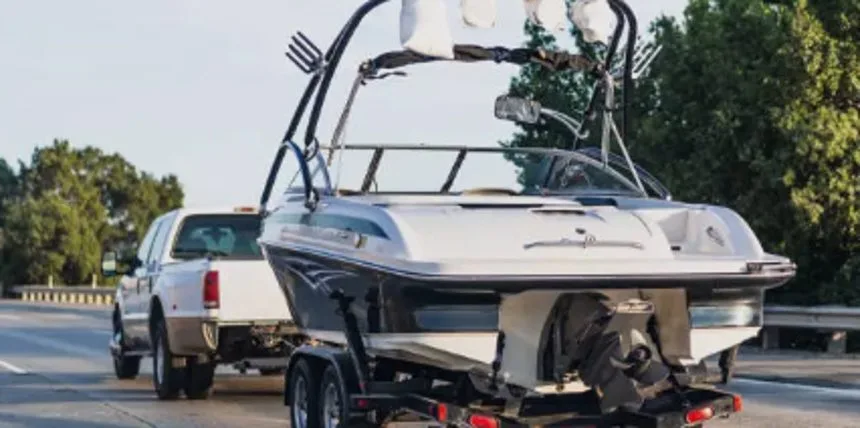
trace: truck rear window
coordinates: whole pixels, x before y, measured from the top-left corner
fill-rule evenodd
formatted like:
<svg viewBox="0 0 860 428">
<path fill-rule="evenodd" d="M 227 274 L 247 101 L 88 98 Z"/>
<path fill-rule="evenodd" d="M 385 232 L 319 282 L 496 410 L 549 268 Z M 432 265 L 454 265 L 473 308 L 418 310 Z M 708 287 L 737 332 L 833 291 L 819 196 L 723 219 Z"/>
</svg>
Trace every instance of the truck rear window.
<svg viewBox="0 0 860 428">
<path fill-rule="evenodd" d="M 219 259 L 250 260 L 263 260 L 263 255 L 256 241 L 260 234 L 261 220 L 260 216 L 248 214 L 206 214 L 204 215 L 189 215 L 183 219 L 176 237 L 171 253 L 172 258 L 180 260 L 186 260 L 198 258 L 210 255 Z"/>
</svg>

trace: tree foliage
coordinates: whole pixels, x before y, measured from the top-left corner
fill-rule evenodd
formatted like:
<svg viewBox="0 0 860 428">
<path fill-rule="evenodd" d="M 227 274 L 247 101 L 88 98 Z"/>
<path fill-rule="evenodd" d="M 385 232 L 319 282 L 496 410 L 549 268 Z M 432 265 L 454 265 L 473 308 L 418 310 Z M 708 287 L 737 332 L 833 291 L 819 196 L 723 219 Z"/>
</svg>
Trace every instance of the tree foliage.
<svg viewBox="0 0 860 428">
<path fill-rule="evenodd" d="M 21 164 L 19 173 L 10 175 L 11 191 L 0 194 L 6 210 L 3 216 L 5 242 L 3 255 L 7 269 L 4 275 L 8 283 L 43 283 L 51 275 L 57 283 L 78 284 L 88 281 L 97 271 L 103 248 L 132 247 L 138 243 L 150 222 L 161 213 L 181 206 L 184 198 L 182 187 L 174 175 L 158 178 L 138 170 L 120 155 L 103 153 L 100 149 L 89 147 L 75 149 L 66 140 L 55 140 L 52 145 L 34 149 L 29 165 Z M 3 171 L 0 167 L 0 183 L 5 182 Z"/>
<path fill-rule="evenodd" d="M 521 69 L 520 74 L 512 79 L 509 89 L 509 95 L 539 100 L 542 106 L 563 112 L 581 112 L 586 110 L 594 82 L 592 77 L 583 73 L 557 73 L 537 64 L 526 64 Z M 514 133 L 511 140 L 502 142 L 503 147 L 539 147 L 570 148 L 572 143 L 569 131 L 561 124 L 555 121 L 548 121 L 538 125 L 518 124 L 520 130 Z M 527 21 L 523 28 L 528 38 L 525 46 L 531 48 L 545 48 L 560 49 L 556 37 L 540 26 Z M 539 164 L 519 157 L 508 157 L 508 159 L 521 168 L 519 180 L 522 184 L 534 182 L 531 178 Z M 572 28 L 570 35 L 575 41 L 580 52 L 592 58 L 600 56 L 604 53 L 604 49 L 584 43 L 578 29 Z M 587 131 L 594 132 L 590 127 Z"/>
<path fill-rule="evenodd" d="M 4 275 L 8 268 L 8 264 L 5 259 L 5 237 L 6 235 L 5 228 L 7 213 L 13 201 L 17 196 L 19 191 L 18 178 L 15 172 L 12 168 L 4 159 L 0 158 L 0 284 L 3 281 Z"/>
<path fill-rule="evenodd" d="M 850 259 L 860 253 L 860 3 L 856 0 L 690 0 L 682 24 L 664 16 L 652 23 L 650 30 L 663 49 L 649 73 L 637 85 L 628 145 L 634 158 L 662 180 L 679 200 L 725 205 L 738 211 L 750 224 L 769 251 L 787 254 L 799 264 L 798 279 L 770 294 L 784 301 L 808 304 L 817 301 L 839 302 L 852 296 L 860 297 L 860 280 Z M 511 82 L 511 92 L 530 95 L 553 107 L 568 111 L 581 109 L 590 86 L 582 80 L 547 75 L 527 67 Z M 535 130 L 524 126 L 506 146 L 564 146 L 571 139 L 562 129 Z M 528 29 L 529 45 L 546 45 L 554 42 L 538 32 Z"/>
<path fill-rule="evenodd" d="M 15 172 L 9 164 L 4 159 L 0 158 L 0 230 L 3 229 L 6 211 L 13 198 L 18 194 L 18 178 Z"/>
</svg>

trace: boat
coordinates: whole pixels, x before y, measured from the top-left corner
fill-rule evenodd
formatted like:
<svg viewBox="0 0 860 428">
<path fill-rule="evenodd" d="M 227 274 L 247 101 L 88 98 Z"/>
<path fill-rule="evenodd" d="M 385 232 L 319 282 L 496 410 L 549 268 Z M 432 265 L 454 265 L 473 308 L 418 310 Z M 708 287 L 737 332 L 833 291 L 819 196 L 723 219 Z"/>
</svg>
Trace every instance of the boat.
<svg viewBox="0 0 860 428">
<path fill-rule="evenodd" d="M 547 395 L 597 390 L 602 411 L 641 406 L 652 391 L 676 388 L 704 359 L 755 337 L 761 328 L 765 292 L 794 278 L 796 266 L 788 258 L 766 252 L 745 219 L 729 207 L 674 201 L 665 186 L 633 161 L 620 138 L 631 122 L 618 129 L 611 115 L 616 84 L 622 84 L 625 98 L 632 96 L 633 51 L 636 38 L 635 19 L 623 0 L 609 0 L 617 16 L 633 23 L 628 35 L 627 53 L 620 77 L 610 67 L 621 33 L 618 25 L 607 56 L 601 61 L 562 51 L 455 44 L 450 57 L 432 56 L 407 49 L 385 53 L 362 62 L 330 144 L 319 144 L 316 130 L 332 79 L 350 39 L 365 15 L 387 0 L 369 0 L 361 5 L 325 53 L 300 32 L 292 40 L 290 59 L 311 76 L 273 162 L 260 203 L 264 219 L 259 243 L 289 303 L 297 327 L 310 343 L 357 347 L 378 365 L 399 364 L 467 375 L 474 388 L 492 396 Z M 592 116 L 603 120 L 604 132 L 599 148 L 528 148 L 417 144 L 352 144 L 342 138 L 357 92 L 392 78 L 405 78 L 403 69 L 427 63 L 449 62 L 453 68 L 476 61 L 523 65 L 535 63 L 553 72 L 589 74 L 596 77 Z M 543 127 L 547 118 L 561 123 L 571 131 L 571 142 L 585 138 L 584 123 L 530 100 L 504 95 L 495 99 L 495 117 Z M 437 182 L 413 185 L 407 174 L 439 155 L 451 160 L 436 172 Z M 364 156 L 361 178 L 350 184 L 339 179 L 343 165 L 336 160 Z M 487 159 L 497 159 L 516 179 L 493 179 L 484 173 Z M 381 165 L 392 156 L 401 180 L 380 187 Z M 293 178 L 275 199 L 271 196 L 279 173 Z M 300 121 L 308 115 L 303 147 L 295 141 Z M 611 153 L 608 137 L 615 136 L 622 155 Z M 285 160 L 295 164 L 294 170 L 281 170 Z M 350 342 L 353 329 L 361 344 Z"/>
</svg>

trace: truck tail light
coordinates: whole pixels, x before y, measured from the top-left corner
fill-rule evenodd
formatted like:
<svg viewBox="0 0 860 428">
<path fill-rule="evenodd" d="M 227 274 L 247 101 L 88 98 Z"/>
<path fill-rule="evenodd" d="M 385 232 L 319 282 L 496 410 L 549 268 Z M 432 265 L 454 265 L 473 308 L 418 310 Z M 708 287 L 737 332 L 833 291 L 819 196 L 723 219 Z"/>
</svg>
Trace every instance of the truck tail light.
<svg viewBox="0 0 860 428">
<path fill-rule="evenodd" d="M 204 277 L 203 290 L 203 307 L 207 309 L 217 309 L 220 305 L 220 289 L 219 271 L 207 271 Z"/>
</svg>

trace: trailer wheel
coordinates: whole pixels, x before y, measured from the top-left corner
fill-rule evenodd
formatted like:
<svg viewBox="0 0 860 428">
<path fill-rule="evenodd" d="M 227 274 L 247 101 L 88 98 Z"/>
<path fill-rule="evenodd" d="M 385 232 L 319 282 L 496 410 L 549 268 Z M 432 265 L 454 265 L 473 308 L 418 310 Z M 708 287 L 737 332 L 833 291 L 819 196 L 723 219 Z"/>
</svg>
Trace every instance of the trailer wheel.
<svg viewBox="0 0 860 428">
<path fill-rule="evenodd" d="M 288 402 L 290 407 L 290 415 L 291 427 L 296 428 L 314 428 L 319 427 L 319 407 L 318 402 L 319 392 L 319 380 L 306 358 L 300 358 L 293 367 L 290 372 L 287 387 Z"/>
<path fill-rule="evenodd" d="M 320 390 L 320 417 L 321 427 L 326 428 L 336 428 L 342 426 L 348 426 L 349 413 L 347 410 L 347 402 L 343 394 L 343 384 L 337 371 L 332 364 L 328 366 L 323 373 Z"/>
</svg>

